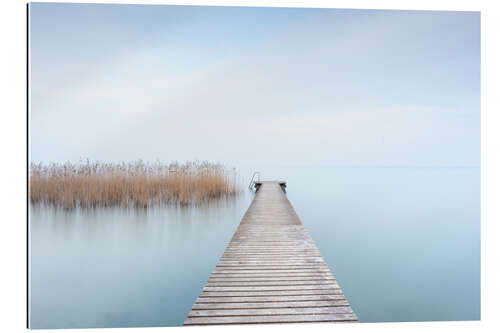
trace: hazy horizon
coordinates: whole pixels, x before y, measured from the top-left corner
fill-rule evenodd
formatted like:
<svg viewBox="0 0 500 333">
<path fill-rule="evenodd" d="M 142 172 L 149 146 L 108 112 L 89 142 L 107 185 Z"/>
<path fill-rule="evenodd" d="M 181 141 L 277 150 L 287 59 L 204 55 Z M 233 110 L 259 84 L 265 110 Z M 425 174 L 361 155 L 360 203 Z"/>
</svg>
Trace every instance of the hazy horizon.
<svg viewBox="0 0 500 333">
<path fill-rule="evenodd" d="M 155 160 L 168 161 L 204 160 L 219 161 L 231 167 L 258 167 L 264 165 L 297 166 L 480 166 L 480 12 L 319 9 L 237 7 L 30 3 L 30 161 L 77 161 L 82 158 L 105 161 Z"/>
</svg>

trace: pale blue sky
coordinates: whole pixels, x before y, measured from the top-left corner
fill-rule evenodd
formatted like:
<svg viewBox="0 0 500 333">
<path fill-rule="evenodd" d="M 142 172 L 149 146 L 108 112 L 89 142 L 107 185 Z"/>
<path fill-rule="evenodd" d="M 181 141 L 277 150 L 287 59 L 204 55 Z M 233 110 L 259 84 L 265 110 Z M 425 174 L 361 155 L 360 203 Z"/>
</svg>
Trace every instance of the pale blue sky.
<svg viewBox="0 0 500 333">
<path fill-rule="evenodd" d="M 30 10 L 31 86 L 30 159 L 34 161 L 76 161 L 81 157 L 103 160 L 218 160 L 234 166 L 296 165 L 478 166 L 480 162 L 480 16 L 479 12 L 407 11 L 219 7 L 64 4 L 33 3 Z"/>
</svg>

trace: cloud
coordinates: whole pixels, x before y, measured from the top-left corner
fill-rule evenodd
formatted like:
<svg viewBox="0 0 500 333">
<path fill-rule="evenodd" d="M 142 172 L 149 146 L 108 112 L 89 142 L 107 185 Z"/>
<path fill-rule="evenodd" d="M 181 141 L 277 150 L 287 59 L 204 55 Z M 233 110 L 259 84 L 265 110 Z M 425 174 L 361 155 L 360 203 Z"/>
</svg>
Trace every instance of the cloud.
<svg viewBox="0 0 500 333">
<path fill-rule="evenodd" d="M 424 14 L 348 12 L 344 15 L 330 14 L 312 15 L 270 35 L 267 39 L 244 48 L 234 44 L 228 53 L 215 52 L 216 45 L 207 40 L 197 47 L 191 46 L 198 30 L 193 26 L 183 37 L 187 44 L 141 42 L 135 47 L 121 47 L 122 51 L 91 66 L 78 58 L 67 58 L 68 70 L 46 71 L 41 57 L 33 76 L 31 124 L 31 155 L 34 160 L 74 160 L 82 156 L 106 160 L 155 159 L 173 160 L 202 159 L 227 161 L 238 164 L 264 163 L 315 164 L 479 164 L 479 85 L 470 87 L 469 83 L 479 71 L 479 49 L 475 43 L 477 37 L 468 30 L 476 28 L 473 15 L 428 13 Z M 465 41 L 473 51 L 455 58 L 456 66 L 447 66 L 450 55 L 462 50 Z"/>
</svg>

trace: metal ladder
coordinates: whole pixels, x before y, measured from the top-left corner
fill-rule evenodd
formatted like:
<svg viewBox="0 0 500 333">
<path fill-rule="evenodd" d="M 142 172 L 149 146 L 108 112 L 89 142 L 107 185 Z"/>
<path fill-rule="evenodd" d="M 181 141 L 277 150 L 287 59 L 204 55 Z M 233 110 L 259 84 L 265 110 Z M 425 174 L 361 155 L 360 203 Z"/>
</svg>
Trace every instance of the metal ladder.
<svg viewBox="0 0 500 333">
<path fill-rule="evenodd" d="M 260 172 L 257 171 L 253 173 L 251 180 L 248 187 L 251 191 L 252 190 L 255 184 L 255 176 L 257 176 L 257 181 L 260 181 Z"/>
</svg>

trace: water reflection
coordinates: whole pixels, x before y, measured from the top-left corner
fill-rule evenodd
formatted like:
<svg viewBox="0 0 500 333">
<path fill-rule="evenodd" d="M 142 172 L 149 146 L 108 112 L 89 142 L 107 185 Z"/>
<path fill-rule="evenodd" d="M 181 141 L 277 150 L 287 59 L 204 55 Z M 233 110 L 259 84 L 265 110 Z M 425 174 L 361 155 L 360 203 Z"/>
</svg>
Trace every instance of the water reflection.
<svg viewBox="0 0 500 333">
<path fill-rule="evenodd" d="M 247 192 L 237 197 L 202 204 L 195 207 L 179 206 L 152 207 L 148 209 L 124 208 L 104 208 L 68 210 L 38 205 L 30 207 L 30 234 L 31 241 L 30 282 L 31 300 L 30 304 L 31 328 L 162 326 L 181 325 L 195 300 L 234 232 L 252 197 Z"/>
<path fill-rule="evenodd" d="M 265 179 L 287 179 L 287 195 L 343 289 L 360 321 L 474 320 L 480 317 L 480 174 L 478 168 L 269 168 L 261 170 Z M 148 210 L 114 208 L 67 211 L 44 207 L 32 207 L 30 211 L 31 232 L 31 323 L 34 328 L 156 326 L 181 325 L 237 227 L 252 198 L 252 193 L 246 192 L 233 200 L 215 202 L 195 207 L 156 207 Z"/>
</svg>

